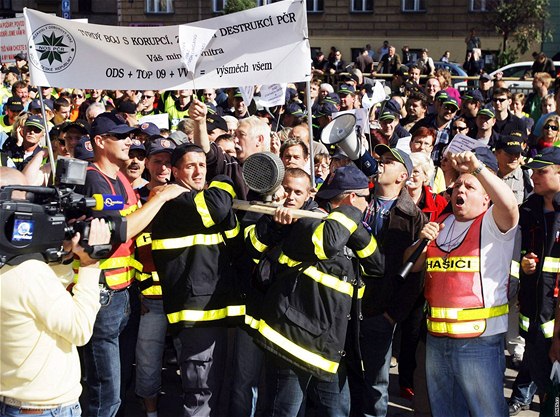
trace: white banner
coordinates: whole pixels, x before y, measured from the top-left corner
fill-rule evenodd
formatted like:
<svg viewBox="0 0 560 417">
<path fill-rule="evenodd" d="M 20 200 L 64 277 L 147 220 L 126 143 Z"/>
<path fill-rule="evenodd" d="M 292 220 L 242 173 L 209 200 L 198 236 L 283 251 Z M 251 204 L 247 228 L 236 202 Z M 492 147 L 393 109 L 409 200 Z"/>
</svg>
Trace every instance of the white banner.
<svg viewBox="0 0 560 417">
<path fill-rule="evenodd" d="M 260 95 L 259 104 L 265 107 L 271 107 L 285 104 L 286 92 L 287 86 L 286 82 L 281 84 L 265 85 L 261 86 L 260 91 Z"/>
<path fill-rule="evenodd" d="M 0 60 L 2 63 L 6 62 L 15 62 L 14 56 L 21 52 L 27 53 L 27 41 L 25 29 L 25 21 L 24 17 L 16 17 L 16 18 L 0 20 Z"/>
<path fill-rule="evenodd" d="M 29 9 L 24 10 L 29 41 L 30 68 L 32 83 L 39 86 L 72 87 L 111 89 L 154 89 L 219 88 L 261 84 L 306 81 L 310 78 L 310 51 L 307 30 L 306 8 L 303 0 L 287 0 L 241 12 L 180 26 L 148 27 L 119 27 L 76 23 Z M 193 60 L 193 44 L 200 45 L 208 33 L 214 34 L 198 61 Z M 185 66 L 185 60 L 190 63 L 189 71 Z"/>
</svg>

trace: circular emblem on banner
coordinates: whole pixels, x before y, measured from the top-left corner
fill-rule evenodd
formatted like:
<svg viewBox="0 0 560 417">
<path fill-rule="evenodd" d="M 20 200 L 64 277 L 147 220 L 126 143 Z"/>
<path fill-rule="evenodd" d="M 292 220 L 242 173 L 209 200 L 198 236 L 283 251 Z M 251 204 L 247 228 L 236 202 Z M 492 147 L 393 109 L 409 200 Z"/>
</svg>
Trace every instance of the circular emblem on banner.
<svg viewBox="0 0 560 417">
<path fill-rule="evenodd" d="M 29 46 L 29 57 L 33 66 L 46 73 L 58 73 L 64 71 L 74 60 L 76 53 L 76 44 L 72 35 L 64 28 L 58 25 L 52 24 L 47 24 L 34 31 L 30 39 Z"/>
</svg>

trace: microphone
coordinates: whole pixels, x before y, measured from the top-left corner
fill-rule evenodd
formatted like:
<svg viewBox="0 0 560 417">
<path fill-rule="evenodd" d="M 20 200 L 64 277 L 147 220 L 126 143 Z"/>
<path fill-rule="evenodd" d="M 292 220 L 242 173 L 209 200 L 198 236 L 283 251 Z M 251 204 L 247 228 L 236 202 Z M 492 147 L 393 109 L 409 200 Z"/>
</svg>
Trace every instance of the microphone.
<svg viewBox="0 0 560 417">
<path fill-rule="evenodd" d="M 93 194 L 92 197 L 95 201 L 95 206 L 91 208 L 96 211 L 115 210 L 123 210 L 125 203 L 124 196 L 105 194 Z"/>
</svg>

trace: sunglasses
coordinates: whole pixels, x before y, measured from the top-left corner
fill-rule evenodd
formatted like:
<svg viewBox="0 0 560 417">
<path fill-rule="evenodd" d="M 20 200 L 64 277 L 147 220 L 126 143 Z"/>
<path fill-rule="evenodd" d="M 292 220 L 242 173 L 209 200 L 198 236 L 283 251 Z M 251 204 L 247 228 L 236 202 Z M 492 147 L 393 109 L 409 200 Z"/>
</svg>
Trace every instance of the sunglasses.
<svg viewBox="0 0 560 417">
<path fill-rule="evenodd" d="M 84 98 L 84 96 L 79 94 L 74 94 L 70 97 L 75 98 Z"/>
<path fill-rule="evenodd" d="M 369 194 L 361 194 L 355 193 L 356 196 L 359 197 L 363 198 L 369 203 L 371 199 L 371 194 L 367 193 Z"/>
<path fill-rule="evenodd" d="M 509 99 L 505 98 L 493 98 L 493 101 L 496 102 L 501 103 L 506 101 L 507 100 Z"/>
<path fill-rule="evenodd" d="M 546 130 L 558 131 L 559 129 L 559 127 L 557 126 L 547 124 L 547 125 L 544 126 L 543 129 Z"/>
<path fill-rule="evenodd" d="M 452 130 L 464 131 L 462 130 L 468 130 L 468 126 L 454 126 L 453 125 Z"/>
<path fill-rule="evenodd" d="M 154 96 L 144 95 L 143 96 L 142 94 L 141 99 L 149 99 L 154 98 Z"/>
</svg>

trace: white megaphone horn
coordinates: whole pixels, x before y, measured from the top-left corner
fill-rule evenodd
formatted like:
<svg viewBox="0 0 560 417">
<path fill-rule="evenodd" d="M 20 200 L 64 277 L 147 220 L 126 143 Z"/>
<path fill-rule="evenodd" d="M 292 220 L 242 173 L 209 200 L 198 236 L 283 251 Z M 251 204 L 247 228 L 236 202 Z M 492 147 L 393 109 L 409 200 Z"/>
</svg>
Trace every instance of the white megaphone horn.
<svg viewBox="0 0 560 417">
<path fill-rule="evenodd" d="M 350 113 L 345 113 L 334 118 L 323 130 L 321 134 L 321 141 L 326 145 L 336 145 L 352 160 L 358 159 L 362 153 L 361 144 L 357 137 L 355 128 L 356 122 L 356 117 Z"/>
</svg>

